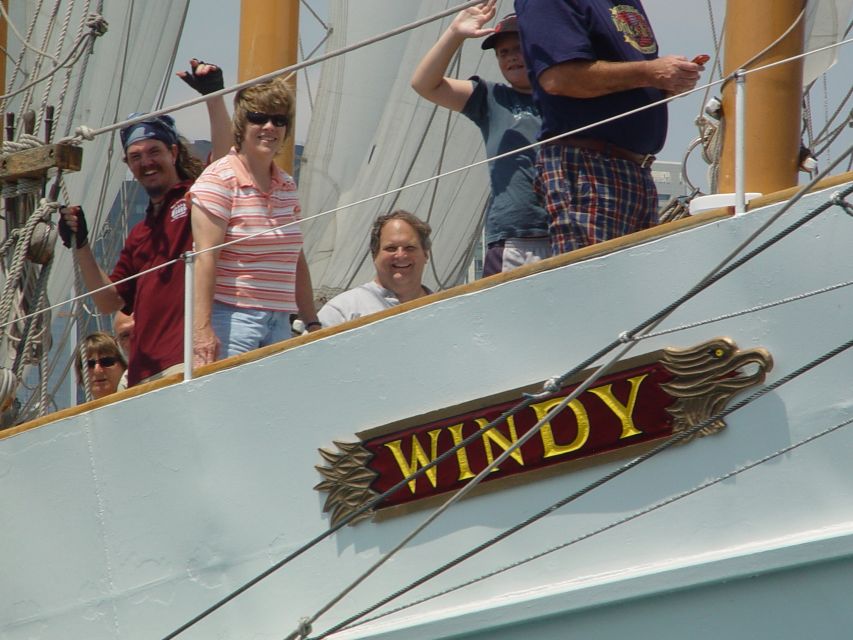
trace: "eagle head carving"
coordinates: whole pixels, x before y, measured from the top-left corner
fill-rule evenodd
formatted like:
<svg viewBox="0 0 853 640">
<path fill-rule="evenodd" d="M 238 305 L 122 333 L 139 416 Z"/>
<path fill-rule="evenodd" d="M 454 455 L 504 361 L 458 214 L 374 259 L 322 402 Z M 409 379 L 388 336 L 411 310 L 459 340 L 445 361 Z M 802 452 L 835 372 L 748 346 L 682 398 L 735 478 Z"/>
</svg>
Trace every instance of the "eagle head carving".
<svg viewBox="0 0 853 640">
<path fill-rule="evenodd" d="M 772 355 L 763 348 L 740 350 L 730 338 L 720 337 L 691 348 L 683 349 L 670 348 L 665 350 L 661 363 L 674 378 L 660 387 L 677 400 L 667 411 L 674 417 L 673 431 L 677 432 L 693 427 L 720 412 L 734 395 L 746 388 L 763 383 L 773 364 Z M 727 425 L 720 419 L 711 423 L 695 435 L 702 436 L 718 432 Z"/>
</svg>

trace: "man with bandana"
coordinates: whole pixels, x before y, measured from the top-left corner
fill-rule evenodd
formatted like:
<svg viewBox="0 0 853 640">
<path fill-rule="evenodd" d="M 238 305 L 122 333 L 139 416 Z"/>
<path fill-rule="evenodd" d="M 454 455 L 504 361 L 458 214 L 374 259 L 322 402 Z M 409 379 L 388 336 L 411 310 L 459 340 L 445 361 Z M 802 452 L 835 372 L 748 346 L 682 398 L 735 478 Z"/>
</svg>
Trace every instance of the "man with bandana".
<svg viewBox="0 0 853 640">
<path fill-rule="evenodd" d="M 524 54 L 534 94 L 543 122 L 538 139 L 545 140 L 652 104 L 695 87 L 703 66 L 680 56 L 658 57 L 658 45 L 640 0 L 515 0 Z M 650 168 L 655 155 L 664 145 L 667 127 L 667 106 L 659 104 L 631 115 L 586 129 L 543 145 L 538 151 L 535 187 L 543 197 L 550 218 L 549 231 L 553 253 L 561 253 L 657 225 L 657 194 Z"/>
<path fill-rule="evenodd" d="M 92 295 L 100 313 L 121 312 L 134 315 L 135 326 L 130 345 L 128 376 L 128 386 L 180 371 L 183 363 L 184 288 L 184 263 L 180 261 L 129 281 L 114 285 L 109 285 L 179 258 L 184 252 L 193 249 L 189 212 L 184 199 L 186 192 L 203 169 L 202 163 L 190 155 L 186 145 L 176 131 L 174 120 L 167 114 L 132 124 L 121 130 L 120 139 L 128 168 L 150 197 L 145 219 L 130 231 L 115 267 L 109 277 L 98 265 L 88 243 L 88 231 L 82 208 L 74 206 L 61 209 L 59 232 L 65 245 L 70 248 L 73 239 L 75 252 L 86 287 L 91 291 L 108 287 Z M 219 97 L 206 102 L 210 118 L 214 159 L 227 153 L 230 137 L 230 122 L 223 98 Z M 193 59 L 190 71 L 177 74 L 201 94 L 209 94 L 223 88 L 222 72 L 218 67 Z"/>
</svg>

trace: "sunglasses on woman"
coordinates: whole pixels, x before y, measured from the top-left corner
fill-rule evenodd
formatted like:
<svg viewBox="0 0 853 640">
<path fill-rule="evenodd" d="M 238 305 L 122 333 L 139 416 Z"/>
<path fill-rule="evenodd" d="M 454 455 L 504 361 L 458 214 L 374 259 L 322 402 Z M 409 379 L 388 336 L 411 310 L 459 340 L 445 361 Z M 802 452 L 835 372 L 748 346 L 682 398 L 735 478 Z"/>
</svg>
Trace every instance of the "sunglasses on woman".
<svg viewBox="0 0 853 640">
<path fill-rule="evenodd" d="M 246 114 L 247 121 L 253 124 L 264 126 L 267 122 L 272 121 L 273 125 L 277 127 L 286 127 L 288 124 L 288 119 L 286 115 L 273 114 L 269 114 L 261 112 L 248 111 Z"/>
<path fill-rule="evenodd" d="M 108 368 L 114 366 L 118 362 L 118 358 L 114 357 L 104 357 L 96 359 L 87 359 L 86 364 L 88 369 L 94 369 L 97 363 L 103 368 Z"/>
</svg>

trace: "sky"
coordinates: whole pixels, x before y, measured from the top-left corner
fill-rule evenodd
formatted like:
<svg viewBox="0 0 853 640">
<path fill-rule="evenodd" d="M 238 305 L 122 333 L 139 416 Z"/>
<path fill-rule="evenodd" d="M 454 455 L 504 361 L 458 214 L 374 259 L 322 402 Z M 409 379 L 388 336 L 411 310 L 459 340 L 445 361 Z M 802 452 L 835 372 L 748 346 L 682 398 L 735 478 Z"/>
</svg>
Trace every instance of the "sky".
<svg viewBox="0 0 853 640">
<path fill-rule="evenodd" d="M 235 0 L 214 3 L 207 0 L 190 0 L 188 15 L 176 59 L 176 70 L 188 68 L 188 61 L 192 56 L 219 64 L 224 70 L 226 85 L 235 84 L 238 46 L 239 2 Z M 644 0 L 644 5 L 658 40 L 661 54 L 677 54 L 692 57 L 700 53 L 714 54 L 709 4 L 718 34 L 723 21 L 726 0 Z M 658 157 L 665 160 L 680 161 L 688 145 L 698 134 L 694 122 L 701 106 L 703 91 L 670 105 L 670 127 L 666 145 Z M 833 108 L 849 89 L 853 75 L 853 43 L 840 49 L 839 61 L 831 71 L 826 97 L 821 82 L 813 96 L 813 108 L 820 127 L 824 112 Z M 189 139 L 209 137 L 204 107 L 194 107 L 175 113 L 179 128 Z M 299 76 L 296 142 L 304 143 L 310 116 L 304 75 Z M 312 49 L 323 37 L 324 29 L 307 11 L 303 11 L 300 30 L 306 51 Z M 194 92 L 176 78 L 169 84 L 165 104 L 171 105 L 195 96 Z M 322 19 L 327 20 L 329 0 L 307 0 L 311 7 Z M 853 129 L 835 147 L 840 150 L 853 142 Z M 452 4 L 443 0 L 433 0 L 435 13 Z M 511 12 L 512 0 L 502 0 L 501 13 Z M 310 81 L 312 88 L 316 87 L 318 75 L 316 68 Z M 711 80 L 711 68 L 709 63 L 702 81 Z M 702 172 L 704 165 L 697 159 L 690 164 Z M 384 0 L 388 2 L 411 1 L 407 0 Z"/>
</svg>

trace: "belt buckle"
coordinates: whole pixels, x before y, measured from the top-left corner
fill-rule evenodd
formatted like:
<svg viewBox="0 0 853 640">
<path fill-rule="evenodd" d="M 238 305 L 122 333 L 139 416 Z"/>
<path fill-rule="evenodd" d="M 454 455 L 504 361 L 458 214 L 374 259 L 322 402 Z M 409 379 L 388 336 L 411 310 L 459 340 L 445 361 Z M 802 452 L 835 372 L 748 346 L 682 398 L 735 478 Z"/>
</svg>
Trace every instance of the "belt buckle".
<svg viewBox="0 0 853 640">
<path fill-rule="evenodd" d="M 644 169 L 651 167 L 655 160 L 656 160 L 656 156 L 652 154 L 645 154 L 642 158 L 640 163 L 640 167 Z"/>
</svg>

